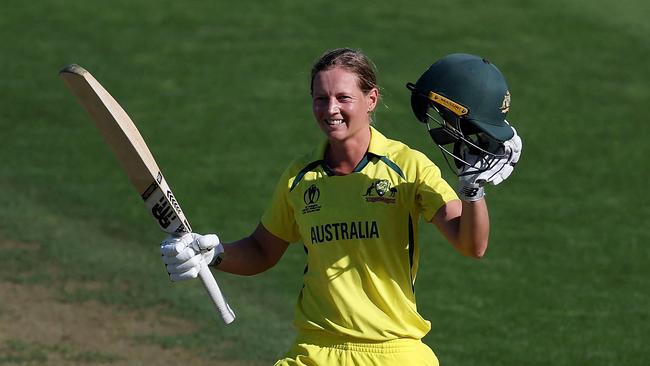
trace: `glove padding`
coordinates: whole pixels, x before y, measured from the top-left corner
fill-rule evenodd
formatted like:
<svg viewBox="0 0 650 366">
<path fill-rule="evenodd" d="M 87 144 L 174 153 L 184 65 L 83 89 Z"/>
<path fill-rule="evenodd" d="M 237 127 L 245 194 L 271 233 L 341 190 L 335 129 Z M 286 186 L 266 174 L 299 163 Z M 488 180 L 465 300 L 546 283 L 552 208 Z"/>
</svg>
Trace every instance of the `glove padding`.
<svg viewBox="0 0 650 366">
<path fill-rule="evenodd" d="M 223 246 L 220 242 L 218 236 L 214 234 L 202 235 L 194 233 L 189 233 L 182 236 L 169 236 L 161 243 L 160 250 L 163 262 L 172 281 L 180 281 L 192 279 L 197 277 L 204 263 L 208 265 L 221 259 L 221 255 L 224 251 Z"/>
<path fill-rule="evenodd" d="M 468 201 L 476 201 L 484 196 L 484 191 L 483 187 L 488 184 L 497 185 L 509 177 L 512 173 L 516 164 L 520 157 L 522 149 L 522 139 L 518 136 L 514 127 L 512 127 L 514 134 L 512 138 L 502 143 L 483 137 L 481 145 L 485 150 L 496 152 L 504 157 L 499 159 L 485 154 L 475 154 L 470 147 L 464 144 L 460 148 L 460 157 L 470 165 L 462 165 L 459 169 L 459 185 L 458 192 L 461 199 Z"/>
</svg>

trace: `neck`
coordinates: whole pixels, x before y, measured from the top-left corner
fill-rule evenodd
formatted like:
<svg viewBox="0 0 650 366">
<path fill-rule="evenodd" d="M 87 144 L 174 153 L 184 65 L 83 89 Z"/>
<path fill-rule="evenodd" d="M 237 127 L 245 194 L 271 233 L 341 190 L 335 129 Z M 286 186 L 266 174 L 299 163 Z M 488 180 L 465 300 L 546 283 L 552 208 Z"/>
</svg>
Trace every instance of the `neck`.
<svg viewBox="0 0 650 366">
<path fill-rule="evenodd" d="M 342 141 L 338 140 L 330 140 L 325 155 L 325 160 L 330 169 L 337 175 L 343 175 L 352 173 L 356 167 L 363 158 L 367 151 L 369 146 L 371 134 L 370 127 L 361 131 L 354 136 Z"/>
</svg>

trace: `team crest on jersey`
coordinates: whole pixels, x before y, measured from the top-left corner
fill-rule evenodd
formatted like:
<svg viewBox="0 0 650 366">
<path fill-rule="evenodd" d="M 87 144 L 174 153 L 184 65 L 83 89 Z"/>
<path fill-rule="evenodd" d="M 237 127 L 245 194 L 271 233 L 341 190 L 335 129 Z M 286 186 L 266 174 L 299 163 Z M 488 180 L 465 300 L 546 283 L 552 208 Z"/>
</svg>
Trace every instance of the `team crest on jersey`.
<svg viewBox="0 0 650 366">
<path fill-rule="evenodd" d="M 397 187 L 391 187 L 391 183 L 387 179 L 382 179 L 373 181 L 367 189 L 365 194 L 363 195 L 367 202 L 382 202 L 386 203 L 391 204 L 395 203 L 395 198 L 397 191 Z"/>
<path fill-rule="evenodd" d="M 317 203 L 320 198 L 320 191 L 316 185 L 312 184 L 312 185 L 308 187 L 305 191 L 303 195 L 303 199 L 305 206 L 302 211 L 303 214 L 320 211 L 321 205 Z"/>
</svg>

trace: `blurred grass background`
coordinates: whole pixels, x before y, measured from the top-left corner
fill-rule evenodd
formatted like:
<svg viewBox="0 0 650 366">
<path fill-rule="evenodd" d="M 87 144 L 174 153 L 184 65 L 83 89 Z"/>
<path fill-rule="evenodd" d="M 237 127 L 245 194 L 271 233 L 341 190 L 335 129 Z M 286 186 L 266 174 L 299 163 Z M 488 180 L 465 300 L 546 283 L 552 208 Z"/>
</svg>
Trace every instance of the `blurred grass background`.
<svg viewBox="0 0 650 366">
<path fill-rule="evenodd" d="M 3 280 L 58 286 L 69 302 L 91 299 L 140 308 L 163 304 L 168 312 L 202 324 L 202 331 L 190 336 L 149 340 L 168 346 L 194 347 L 209 356 L 266 364 L 283 354 L 294 337 L 291 322 L 296 297 L 300 289 L 304 257 L 300 244 L 292 247 L 276 268 L 250 279 L 217 273 L 219 283 L 239 317 L 230 327 L 221 327 L 199 283 L 171 285 L 159 260 L 157 244 L 162 238 L 115 160 L 83 110 L 56 75 L 68 63 L 82 64 L 117 98 L 138 125 L 197 232 L 216 232 L 226 242 L 250 233 L 258 222 L 277 178 L 289 161 L 322 139 L 312 119 L 308 86 L 311 63 L 327 49 L 344 46 L 362 49 L 377 64 L 384 102 L 376 117 L 379 130 L 428 154 L 452 180 L 443 159 L 410 113 L 406 81 L 414 81 L 436 59 L 452 52 L 474 53 L 492 60 L 505 74 L 513 96 L 509 118 L 525 141 L 522 160 L 511 180 L 488 191 L 492 223 L 491 247 L 485 260 L 474 262 L 454 253 L 432 226 L 423 228 L 423 258 L 416 288 L 421 312 L 434 326 L 426 340 L 444 365 L 646 365 L 650 359 L 646 344 L 650 331 L 648 201 L 648 127 L 650 26 L 647 21 L 650 3 L 641 0 L 603 1 L 550 1 L 364 2 L 286 1 L 263 2 L 88 1 L 49 0 L 36 2 L 5 1 L 0 19 L 0 129 L 0 233 L 3 239 L 41 243 L 41 252 L 5 251 L 0 265 Z M 62 284 L 70 280 L 102 282 L 101 289 L 66 289 Z M 47 269 L 49 264 L 60 267 L 54 277 Z"/>
</svg>

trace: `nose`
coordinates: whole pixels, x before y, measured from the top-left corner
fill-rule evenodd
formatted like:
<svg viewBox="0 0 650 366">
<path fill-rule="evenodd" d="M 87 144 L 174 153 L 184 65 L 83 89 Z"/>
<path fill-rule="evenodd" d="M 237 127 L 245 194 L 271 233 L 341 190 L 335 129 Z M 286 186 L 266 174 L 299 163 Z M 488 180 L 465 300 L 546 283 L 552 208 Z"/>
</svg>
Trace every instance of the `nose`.
<svg viewBox="0 0 650 366">
<path fill-rule="evenodd" d="M 340 112 L 340 106 L 337 99 L 333 98 L 329 100 L 328 111 L 331 114 L 336 114 Z"/>
</svg>

